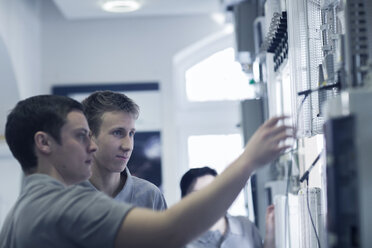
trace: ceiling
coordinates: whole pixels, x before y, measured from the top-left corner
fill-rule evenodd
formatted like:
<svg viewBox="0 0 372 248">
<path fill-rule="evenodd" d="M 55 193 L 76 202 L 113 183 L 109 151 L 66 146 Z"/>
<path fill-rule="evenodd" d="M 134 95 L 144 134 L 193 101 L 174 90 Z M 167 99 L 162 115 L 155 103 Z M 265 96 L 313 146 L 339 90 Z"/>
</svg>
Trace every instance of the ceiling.
<svg viewBox="0 0 372 248">
<path fill-rule="evenodd" d="M 54 0 L 56 5 L 67 19 L 83 19 L 121 17 L 158 16 L 201 14 L 212 13 L 220 11 L 220 0 L 140 0 L 142 4 L 142 8 L 136 12 L 118 14 L 116 13 L 109 13 L 102 10 L 100 6 L 105 0 Z"/>
</svg>

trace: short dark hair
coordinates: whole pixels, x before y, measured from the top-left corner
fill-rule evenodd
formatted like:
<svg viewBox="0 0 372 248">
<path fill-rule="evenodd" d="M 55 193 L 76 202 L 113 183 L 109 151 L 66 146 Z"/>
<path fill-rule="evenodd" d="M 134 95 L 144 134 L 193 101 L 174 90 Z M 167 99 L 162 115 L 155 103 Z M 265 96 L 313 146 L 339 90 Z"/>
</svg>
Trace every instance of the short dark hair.
<svg viewBox="0 0 372 248">
<path fill-rule="evenodd" d="M 187 171 L 182 177 L 181 182 L 180 180 L 181 196 L 182 198 L 186 196 L 189 192 L 191 185 L 195 182 L 197 178 L 207 175 L 211 175 L 216 177 L 218 175 L 216 171 L 216 170 L 213 169 L 209 167 L 202 167 L 200 168 L 194 168 Z"/>
<path fill-rule="evenodd" d="M 134 119 L 137 119 L 139 115 L 139 106 L 131 99 L 124 94 L 118 92 L 108 91 L 96 91 L 88 97 L 82 101 L 85 113 L 87 117 L 88 123 L 93 135 L 98 136 L 102 122 L 102 117 L 104 113 L 108 112 L 119 111 L 123 111 L 132 114 Z"/>
<path fill-rule="evenodd" d="M 37 166 L 37 158 L 35 152 L 35 147 L 34 136 L 36 132 L 43 131 L 50 134 L 59 144 L 61 140 L 60 133 L 61 128 L 65 124 L 68 113 L 74 110 L 83 111 L 81 103 L 70 98 L 62 96 L 48 95 L 40 95 L 38 96 L 34 96 L 18 102 L 14 109 L 10 113 L 7 117 L 5 132 L 6 141 L 14 157 L 18 160 L 21 165 L 23 170 L 26 174 L 30 174 L 34 172 Z"/>
</svg>

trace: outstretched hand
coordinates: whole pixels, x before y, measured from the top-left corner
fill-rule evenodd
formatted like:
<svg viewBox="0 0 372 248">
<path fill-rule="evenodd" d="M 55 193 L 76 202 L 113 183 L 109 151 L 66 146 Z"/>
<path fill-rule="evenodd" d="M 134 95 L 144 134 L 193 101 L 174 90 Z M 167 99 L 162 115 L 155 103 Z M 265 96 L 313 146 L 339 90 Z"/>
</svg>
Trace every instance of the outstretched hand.
<svg viewBox="0 0 372 248">
<path fill-rule="evenodd" d="M 243 154 L 248 161 L 250 161 L 253 167 L 257 168 L 272 161 L 274 159 L 279 156 L 280 153 L 287 149 L 291 147 L 290 145 L 285 145 L 284 142 L 287 138 L 290 138 L 294 136 L 293 128 L 289 126 L 283 125 L 278 125 L 278 122 L 289 117 L 283 116 L 279 117 L 275 117 L 268 120 L 258 128 L 247 144 Z"/>
</svg>

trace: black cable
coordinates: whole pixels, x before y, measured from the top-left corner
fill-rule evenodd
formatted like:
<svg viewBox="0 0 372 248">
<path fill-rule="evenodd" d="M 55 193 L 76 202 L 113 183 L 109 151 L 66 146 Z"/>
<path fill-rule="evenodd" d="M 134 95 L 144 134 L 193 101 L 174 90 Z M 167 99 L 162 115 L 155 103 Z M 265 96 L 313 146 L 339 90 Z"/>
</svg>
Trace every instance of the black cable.
<svg viewBox="0 0 372 248">
<path fill-rule="evenodd" d="M 312 92 L 325 90 L 329 90 L 335 88 L 340 88 L 340 82 L 336 82 L 338 83 L 322 86 L 314 89 L 310 89 L 302 91 L 297 93 L 298 95 L 299 96 L 304 95 L 306 96 L 312 93 Z"/>
<path fill-rule="evenodd" d="M 313 229 L 317 239 L 318 247 L 321 248 L 320 241 L 318 234 L 316 230 L 315 226 L 311 213 L 309 203 L 309 186 L 308 177 L 306 178 L 307 186 L 307 206 L 309 215 Z"/>
<path fill-rule="evenodd" d="M 298 108 L 296 118 L 296 129 L 300 128 L 299 127 L 299 121 L 300 113 L 303 107 L 303 105 L 309 94 L 308 94 L 304 95 L 304 96 Z M 296 131 L 297 133 L 297 130 Z"/>
<path fill-rule="evenodd" d="M 305 95 L 300 104 L 297 110 L 295 121 L 295 136 L 297 136 L 296 134 L 298 129 L 299 123 L 299 118 L 301 110 L 306 99 L 308 95 Z M 283 153 L 284 154 L 291 153 L 293 156 L 293 152 L 297 150 L 298 150 L 297 143 L 298 142 L 294 142 L 294 143 L 293 147 L 289 150 Z"/>
<path fill-rule="evenodd" d="M 284 241 L 286 247 L 287 243 L 287 229 L 288 231 L 288 235 L 289 237 L 290 235 L 290 225 L 288 225 L 289 219 L 289 190 L 290 178 L 292 171 L 292 164 L 288 169 L 285 198 L 286 196 L 285 205 L 285 222 L 284 227 L 285 225 L 285 239 Z M 301 110 L 306 99 L 309 94 L 305 94 L 297 110 L 296 117 L 295 122 L 296 120 L 296 129 L 298 129 L 299 122 L 299 118 Z M 298 147 L 296 142 L 294 142 L 294 147 L 288 152 L 292 154 L 292 157 L 294 152 L 295 151 L 299 148 Z M 290 239 L 290 236 L 289 238 L 289 247 L 291 247 Z"/>
<path fill-rule="evenodd" d="M 305 101 L 310 94 L 317 91 L 330 90 L 328 89 L 338 88 L 342 85 L 338 82 L 337 83 L 316 88 L 317 89 L 310 89 L 302 91 L 297 93 L 298 95 L 299 96 L 304 95 L 304 96 L 297 110 L 296 117 L 296 133 L 297 133 L 299 126 L 299 119 L 302 108 Z M 289 179 L 290 174 L 288 173 L 286 189 L 286 194 L 285 217 L 286 215 L 285 222 L 285 244 L 286 246 L 287 234 L 286 236 L 287 226 L 286 228 L 287 220 L 287 212 L 288 204 L 289 184 L 290 180 Z M 309 174 L 311 170 L 317 162 L 319 160 L 321 153 L 316 157 L 316 158 L 309 169 L 305 172 L 303 176 L 301 177 L 300 182 L 303 182 L 306 178 L 307 182 L 307 187 L 308 185 L 308 180 Z M 307 204 L 310 217 L 311 221 L 317 240 L 319 247 L 320 248 L 321 248 L 320 243 L 320 241 L 314 225 L 310 210 L 308 198 L 309 197 L 308 186 L 307 189 Z M 293 147 L 289 152 L 293 153 L 294 151 L 298 149 L 298 145 L 295 146 L 297 147 Z M 296 141 L 294 144 L 297 144 Z M 289 214 L 288 217 L 289 219 Z"/>
<path fill-rule="evenodd" d="M 301 184 L 305 179 L 308 179 L 310 173 L 313 168 L 316 164 L 320 157 L 322 153 L 323 152 L 320 152 L 315 159 L 309 168 L 308 168 L 300 179 Z"/>
<path fill-rule="evenodd" d="M 303 107 L 305 101 L 310 94 L 315 91 L 328 89 L 339 86 L 336 84 L 334 85 L 330 85 L 322 87 L 317 89 L 311 90 L 306 90 L 298 93 L 299 96 L 304 95 L 304 96 L 297 110 L 295 123 L 296 127 L 296 134 L 299 126 L 299 121 L 300 113 Z M 285 210 L 285 247 L 287 244 L 287 228 L 288 230 L 288 234 L 290 237 L 290 232 L 288 223 L 289 219 L 289 198 L 288 200 L 289 191 L 290 177 L 292 169 L 292 165 L 288 170 L 287 180 L 286 187 L 286 192 L 285 197 L 286 195 Z M 297 142 L 294 142 L 294 147 L 289 151 L 292 155 L 293 157 L 294 150 L 295 152 L 298 148 Z M 320 153 L 313 163 L 315 165 L 318 160 L 320 156 Z M 290 240 L 289 241 L 289 247 L 291 247 Z"/>
</svg>

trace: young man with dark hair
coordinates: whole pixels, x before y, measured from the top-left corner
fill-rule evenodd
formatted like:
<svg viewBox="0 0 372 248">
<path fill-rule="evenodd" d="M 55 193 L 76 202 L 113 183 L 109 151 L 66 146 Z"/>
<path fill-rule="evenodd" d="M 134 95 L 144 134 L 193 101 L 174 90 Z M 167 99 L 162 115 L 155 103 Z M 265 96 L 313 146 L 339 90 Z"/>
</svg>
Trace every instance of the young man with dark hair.
<svg viewBox="0 0 372 248">
<path fill-rule="evenodd" d="M 139 108 L 137 104 L 125 95 L 117 92 L 107 91 L 97 91 L 92 94 L 82 102 L 91 131 L 93 140 L 98 145 L 98 150 L 93 157 L 92 176 L 89 181 L 81 184 L 101 191 L 118 201 L 130 203 L 136 206 L 148 208 L 155 210 L 164 210 L 167 206 L 164 198 L 160 190 L 153 184 L 145 180 L 132 176 L 127 168 L 127 164 L 131 156 L 134 147 L 135 123 L 139 115 Z"/>
<path fill-rule="evenodd" d="M 267 210 L 266 219 L 266 236 L 263 245 L 262 239 L 256 226 L 245 216 L 232 216 L 227 213 L 221 218 L 207 231 L 187 245 L 186 248 L 226 248 L 253 247 L 257 248 L 261 247 L 270 248 L 275 248 L 274 229 L 274 206 L 269 206 Z M 182 198 L 191 193 L 199 191 L 211 183 L 217 176 L 217 172 L 213 169 L 209 167 L 203 167 L 199 168 L 193 168 L 187 171 L 183 176 L 180 182 L 180 185 Z"/>
<path fill-rule="evenodd" d="M 242 154 L 206 188 L 186 197 L 181 201 L 165 211 L 157 212 L 115 201 L 104 194 L 86 187 L 72 185 L 88 179 L 90 175 L 93 155 L 97 148 L 96 144 L 90 139 L 90 129 L 79 103 L 66 97 L 54 96 L 35 96 L 19 102 L 8 116 L 6 127 L 6 139 L 13 154 L 20 163 L 26 175 L 24 186 L 16 203 L 6 218 L 0 237 L 0 248 L 37 247 L 182 247 L 205 230 L 222 216 L 242 188 L 253 171 L 274 159 L 289 146 L 282 145 L 285 139 L 292 136 L 289 132 L 292 128 L 276 124 L 284 117 L 270 119 L 258 129 L 247 144 Z"/>
</svg>

